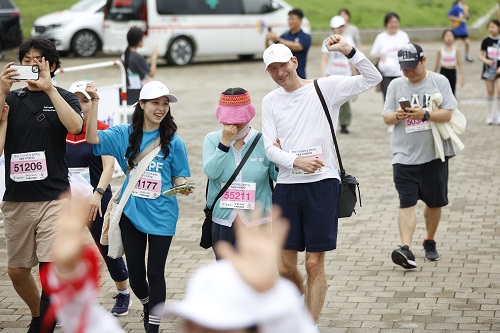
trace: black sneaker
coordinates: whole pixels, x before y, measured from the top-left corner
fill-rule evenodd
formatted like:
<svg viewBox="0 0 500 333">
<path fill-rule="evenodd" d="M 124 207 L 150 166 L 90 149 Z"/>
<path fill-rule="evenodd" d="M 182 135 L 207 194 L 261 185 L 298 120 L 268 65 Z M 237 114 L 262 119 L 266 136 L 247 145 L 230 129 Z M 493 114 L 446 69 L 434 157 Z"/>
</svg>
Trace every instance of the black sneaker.
<svg viewBox="0 0 500 333">
<path fill-rule="evenodd" d="M 436 249 L 436 242 L 433 240 L 428 239 L 423 241 L 423 246 L 425 253 L 425 258 L 430 261 L 436 261 L 440 260 L 440 256 Z"/>
<path fill-rule="evenodd" d="M 415 260 L 415 258 L 412 252 L 407 245 L 405 245 L 400 247 L 400 248 L 393 251 L 391 256 L 394 263 L 401 266 L 406 269 L 412 269 L 417 267 Z"/>
<path fill-rule="evenodd" d="M 40 331 L 40 317 L 32 317 L 31 321 L 28 327 L 28 332 L 26 333 L 39 333 Z"/>
<path fill-rule="evenodd" d="M 344 134 L 348 134 L 350 133 L 348 129 L 347 130 L 347 126 L 341 126 L 341 130 L 340 132 Z"/>
</svg>

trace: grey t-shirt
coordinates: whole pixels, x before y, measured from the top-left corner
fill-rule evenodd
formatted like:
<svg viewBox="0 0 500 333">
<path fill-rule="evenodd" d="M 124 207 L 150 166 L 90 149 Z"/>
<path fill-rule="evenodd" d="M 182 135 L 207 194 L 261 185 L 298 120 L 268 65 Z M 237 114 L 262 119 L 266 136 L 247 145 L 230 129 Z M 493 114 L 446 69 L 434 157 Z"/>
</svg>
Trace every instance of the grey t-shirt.
<svg viewBox="0 0 500 333">
<path fill-rule="evenodd" d="M 416 84 L 411 84 L 404 76 L 393 80 L 389 85 L 388 89 L 383 113 L 393 112 L 399 107 L 399 100 L 403 97 L 410 100 L 411 105 L 418 104 L 422 106 L 425 110 L 431 111 L 430 98 L 433 93 L 440 92 L 443 97 L 442 109 L 454 110 L 457 106 L 457 102 L 452 92 L 449 82 L 443 75 L 428 71 L 427 77 L 422 81 Z M 392 133 L 391 142 L 391 147 L 393 155 L 393 164 L 417 165 L 426 163 L 436 159 L 435 145 L 431 128 L 424 123 L 413 124 L 409 122 L 401 121 L 396 124 Z M 453 147 L 444 142 L 445 156 L 453 156 Z M 424 130 L 417 130 L 424 128 Z"/>
</svg>

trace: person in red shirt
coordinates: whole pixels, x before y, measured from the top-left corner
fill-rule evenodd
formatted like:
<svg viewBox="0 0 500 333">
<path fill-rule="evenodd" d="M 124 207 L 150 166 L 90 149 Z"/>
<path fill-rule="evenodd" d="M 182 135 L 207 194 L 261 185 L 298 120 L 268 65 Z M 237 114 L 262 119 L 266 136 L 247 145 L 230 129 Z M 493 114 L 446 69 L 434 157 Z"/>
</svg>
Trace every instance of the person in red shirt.
<svg viewBox="0 0 500 333">
<path fill-rule="evenodd" d="M 95 242 L 99 248 L 110 274 L 116 285 L 115 304 L 111 311 L 112 315 L 119 316 L 127 315 L 130 303 L 130 293 L 128 289 L 128 272 L 123 258 L 113 259 L 107 256 L 108 246 L 100 243 L 104 215 L 112 196 L 111 188 L 109 184 L 114 170 L 115 159 L 111 156 L 94 156 L 92 149 L 92 145 L 88 144 L 85 139 L 87 118 L 91 108 L 98 108 L 99 97 L 94 82 L 79 81 L 72 84 L 69 90 L 77 96 L 80 102 L 84 119 L 84 125 L 82 133 L 76 135 L 68 133 L 66 140 L 66 155 L 70 177 L 74 175 L 81 175 L 88 181 L 94 190 L 88 209 L 88 213 L 89 229 Z M 98 120 L 98 129 L 103 130 L 110 126 Z"/>
</svg>

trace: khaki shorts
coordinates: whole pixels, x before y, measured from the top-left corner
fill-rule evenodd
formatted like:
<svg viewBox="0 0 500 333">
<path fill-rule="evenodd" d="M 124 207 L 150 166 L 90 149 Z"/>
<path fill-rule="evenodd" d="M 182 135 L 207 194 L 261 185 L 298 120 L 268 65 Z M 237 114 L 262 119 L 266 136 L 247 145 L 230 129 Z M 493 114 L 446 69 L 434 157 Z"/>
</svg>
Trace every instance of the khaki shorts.
<svg viewBox="0 0 500 333">
<path fill-rule="evenodd" d="M 4 226 L 7 248 L 8 267 L 15 268 L 21 267 L 28 268 L 34 267 L 40 262 L 51 262 L 51 245 L 55 235 L 57 227 L 57 220 L 64 200 L 53 200 L 51 201 L 29 202 L 2 202 L 1 206 L 4 216 Z"/>
</svg>

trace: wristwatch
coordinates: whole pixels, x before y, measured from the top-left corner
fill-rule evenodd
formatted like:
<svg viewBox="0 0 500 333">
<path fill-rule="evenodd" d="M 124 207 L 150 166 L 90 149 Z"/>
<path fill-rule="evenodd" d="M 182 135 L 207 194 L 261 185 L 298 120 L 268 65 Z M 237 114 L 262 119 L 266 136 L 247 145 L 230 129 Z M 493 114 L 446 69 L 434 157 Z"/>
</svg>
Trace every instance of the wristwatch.
<svg viewBox="0 0 500 333">
<path fill-rule="evenodd" d="M 425 111 L 425 113 L 422 120 L 425 121 L 429 120 L 430 116 L 430 115 L 429 111 Z"/>
<path fill-rule="evenodd" d="M 94 192 L 97 192 L 103 196 L 104 196 L 105 190 L 101 188 L 99 188 L 99 187 L 95 189 Z"/>
</svg>

